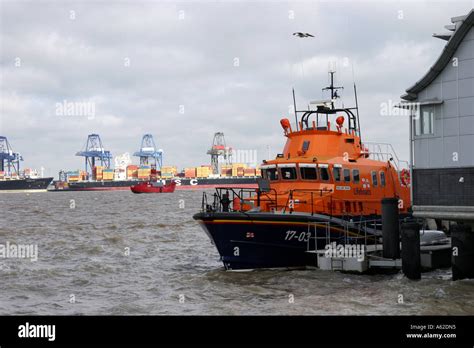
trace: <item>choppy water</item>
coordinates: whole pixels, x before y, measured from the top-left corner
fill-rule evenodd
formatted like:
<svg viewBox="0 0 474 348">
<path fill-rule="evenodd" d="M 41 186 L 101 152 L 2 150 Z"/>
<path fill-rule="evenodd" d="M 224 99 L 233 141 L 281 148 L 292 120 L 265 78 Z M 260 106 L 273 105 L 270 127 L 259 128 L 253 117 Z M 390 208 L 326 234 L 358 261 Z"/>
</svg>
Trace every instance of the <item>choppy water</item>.
<svg viewBox="0 0 474 348">
<path fill-rule="evenodd" d="M 26 259 L 0 259 L 0 315 L 17 314 L 59 315 L 78 314 L 94 315 L 227 314 L 253 315 L 364 314 L 395 314 L 410 315 L 433 314 L 474 314 L 474 284 L 473 280 L 452 282 L 449 269 L 425 273 L 421 281 L 409 281 L 401 275 L 353 275 L 315 270 L 287 271 L 225 272 L 218 259 L 218 255 L 205 234 L 191 217 L 200 208 L 201 192 L 181 191 L 173 194 L 151 195 L 135 195 L 129 192 L 89 192 L 0 194 L 1 217 L 0 222 L 0 244 L 37 244 L 39 254 L 36 263 Z M 403 304 L 398 303 L 400 294 L 403 295 Z M 71 209 L 71 199 L 75 200 L 75 208 Z"/>
</svg>

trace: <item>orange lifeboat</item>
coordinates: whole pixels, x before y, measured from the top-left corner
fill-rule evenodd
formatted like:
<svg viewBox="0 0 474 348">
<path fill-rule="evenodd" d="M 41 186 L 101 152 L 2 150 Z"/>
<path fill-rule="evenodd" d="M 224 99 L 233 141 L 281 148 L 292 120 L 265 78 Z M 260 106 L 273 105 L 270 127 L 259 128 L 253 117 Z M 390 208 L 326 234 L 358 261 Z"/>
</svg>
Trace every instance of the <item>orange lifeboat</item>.
<svg viewBox="0 0 474 348">
<path fill-rule="evenodd" d="M 227 188 L 217 189 L 214 204 L 194 216 L 214 242 L 227 269 L 242 269 L 268 267 L 299 267 L 305 264 L 305 251 L 313 244 L 313 250 L 322 249 L 327 241 L 350 243 L 367 243 L 368 236 L 375 242 L 379 231 L 381 211 L 381 200 L 388 197 L 400 200 L 399 213 L 402 218 L 410 215 L 409 172 L 398 163 L 392 148 L 382 149 L 384 144 L 364 143 L 361 138 L 357 108 L 339 108 L 335 106 L 337 97 L 336 88 L 332 85 L 323 89 L 331 91 L 331 98 L 325 101 L 316 102 L 310 110 L 297 111 L 298 121 L 294 129 L 287 118 L 280 120 L 286 142 L 283 151 L 272 160 L 264 161 L 261 166 L 262 177 L 258 190 Z M 230 192 L 233 208 L 222 212 L 221 203 L 222 191 Z M 367 227 L 370 220 L 375 227 Z M 252 202 L 243 206 L 240 202 Z"/>
</svg>

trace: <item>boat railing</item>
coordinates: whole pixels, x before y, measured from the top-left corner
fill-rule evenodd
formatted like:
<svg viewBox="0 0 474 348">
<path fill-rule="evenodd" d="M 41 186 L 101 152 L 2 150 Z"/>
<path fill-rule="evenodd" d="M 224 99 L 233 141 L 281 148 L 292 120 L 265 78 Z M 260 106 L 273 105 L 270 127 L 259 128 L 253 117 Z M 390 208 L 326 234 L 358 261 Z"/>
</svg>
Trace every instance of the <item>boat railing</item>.
<svg viewBox="0 0 474 348">
<path fill-rule="evenodd" d="M 408 169 L 409 167 L 408 161 L 399 159 L 398 155 L 393 147 L 390 143 L 365 142 L 363 142 L 363 152 L 367 157 L 371 159 L 385 162 L 392 161 L 397 171 L 399 172 L 404 169 Z"/>
<path fill-rule="evenodd" d="M 291 214 L 302 211 L 306 212 L 312 216 L 316 214 L 324 214 L 331 217 L 336 216 L 349 220 L 357 218 L 363 211 L 365 215 L 380 215 L 380 202 L 376 201 L 368 201 L 360 202 L 360 200 L 348 199 L 338 199 L 333 197 L 331 189 L 293 189 L 286 192 L 278 192 L 274 189 L 264 191 L 254 188 L 242 188 L 218 187 L 212 197 L 212 201 L 208 198 L 208 194 L 204 192 L 202 198 L 202 206 L 201 210 L 204 212 L 241 212 L 254 209 L 259 210 L 264 207 L 266 211 L 286 213 Z M 374 205 L 373 209 L 369 205 Z"/>
<path fill-rule="evenodd" d="M 310 195 L 310 199 L 311 215 L 314 215 L 315 213 L 324 209 L 324 203 L 321 198 L 328 198 L 332 201 L 332 194 L 333 190 L 329 189 L 293 189 L 289 191 L 287 201 L 284 208 L 283 212 L 289 211 L 291 215 L 295 210 L 295 204 L 307 204 L 307 201 L 299 201 L 296 197 L 297 194 Z M 317 209 L 317 205 L 319 202 L 322 206 L 321 209 Z M 332 204 L 330 204 L 329 207 L 331 211 L 330 214 L 332 217 Z M 316 199 L 316 204 L 314 203 Z"/>
<path fill-rule="evenodd" d="M 259 191 L 258 189 L 250 188 L 219 187 L 215 189 L 215 193 L 212 195 L 213 199 L 211 204 L 209 203 L 208 194 L 203 191 L 202 202 L 202 206 L 201 210 L 204 212 L 228 212 L 245 211 L 249 207 L 252 209 L 260 207 L 262 202 L 264 202 L 271 208 L 276 210 L 286 208 L 282 205 L 278 205 L 278 193 L 274 188 L 266 192 Z"/>
<path fill-rule="evenodd" d="M 340 216 L 349 218 L 355 218 L 359 216 L 361 211 L 363 211 L 368 215 L 380 215 L 380 202 L 376 200 L 371 201 L 365 200 L 363 203 L 359 200 L 355 199 L 336 199 L 331 193 L 334 191 L 326 189 L 311 190 L 303 189 L 296 189 L 288 191 L 288 198 L 283 212 L 287 212 L 291 214 L 296 211 L 302 210 L 295 207 L 308 206 L 305 210 L 311 213 L 312 216 L 319 213 L 323 213 L 330 216 Z M 304 196 L 304 199 L 297 199 L 300 195 Z M 362 203 L 364 207 L 359 207 L 359 203 Z M 369 206 L 373 204 L 373 208 Z M 360 213 L 356 213 L 358 209 Z"/>
<path fill-rule="evenodd" d="M 325 248 L 333 242 L 344 244 L 360 244 L 364 245 L 366 251 L 368 245 L 373 245 L 371 251 L 376 251 L 382 248 L 379 242 L 379 235 L 381 232 L 381 219 L 364 219 L 361 215 L 359 221 L 347 220 L 338 223 L 330 221 L 324 222 L 308 222 L 308 228 L 309 238 L 307 238 L 307 251 L 317 251 L 323 244 Z M 332 231 L 335 227 L 338 231 L 337 237 Z"/>
</svg>

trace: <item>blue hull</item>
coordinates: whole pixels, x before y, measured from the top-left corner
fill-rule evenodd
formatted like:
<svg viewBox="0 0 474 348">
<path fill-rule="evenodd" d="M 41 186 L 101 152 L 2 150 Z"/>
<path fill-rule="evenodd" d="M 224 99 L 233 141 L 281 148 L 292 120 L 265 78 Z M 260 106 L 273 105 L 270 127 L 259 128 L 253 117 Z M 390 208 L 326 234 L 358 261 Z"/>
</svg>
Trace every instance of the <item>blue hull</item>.
<svg viewBox="0 0 474 348">
<path fill-rule="evenodd" d="M 320 217 L 296 216 L 280 216 L 273 214 L 214 213 L 199 213 L 194 216 L 216 246 L 226 270 L 235 270 L 265 268 L 304 268 L 308 263 L 308 257 L 307 250 L 323 249 L 328 242 L 335 242 L 339 244 L 350 243 L 363 243 L 364 239 L 354 230 L 351 238 L 346 240 L 343 227 L 332 222 L 329 235 L 327 232 L 327 224 L 328 218 Z"/>
</svg>

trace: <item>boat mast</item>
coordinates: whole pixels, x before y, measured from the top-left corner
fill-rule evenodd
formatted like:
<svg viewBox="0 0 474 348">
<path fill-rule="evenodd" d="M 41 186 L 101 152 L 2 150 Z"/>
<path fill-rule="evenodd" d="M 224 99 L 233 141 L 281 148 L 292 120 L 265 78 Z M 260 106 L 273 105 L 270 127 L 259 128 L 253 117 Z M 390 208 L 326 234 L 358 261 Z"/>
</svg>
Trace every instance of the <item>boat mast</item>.
<svg viewBox="0 0 474 348">
<path fill-rule="evenodd" d="M 356 84 L 354 81 L 354 92 L 356 109 L 357 121 L 357 131 L 359 136 L 360 142 L 360 144 L 362 144 L 360 128 L 360 122 L 358 104 L 358 98 L 357 93 Z"/>
<path fill-rule="evenodd" d="M 338 96 L 337 91 L 339 89 L 343 89 L 343 87 L 341 86 L 334 86 L 334 75 L 335 71 L 334 70 L 330 70 L 329 72 L 330 76 L 330 86 L 324 88 L 321 90 L 330 90 L 331 92 L 331 108 L 334 109 L 334 100 L 337 98 L 339 98 L 339 94 Z"/>
<path fill-rule="evenodd" d="M 294 111 L 295 115 L 296 129 L 297 132 L 299 130 L 298 121 L 297 111 L 296 104 L 295 93 L 294 88 L 292 89 L 293 97 Z"/>
</svg>

